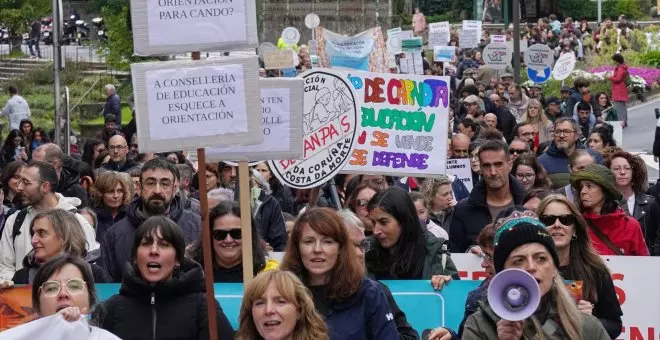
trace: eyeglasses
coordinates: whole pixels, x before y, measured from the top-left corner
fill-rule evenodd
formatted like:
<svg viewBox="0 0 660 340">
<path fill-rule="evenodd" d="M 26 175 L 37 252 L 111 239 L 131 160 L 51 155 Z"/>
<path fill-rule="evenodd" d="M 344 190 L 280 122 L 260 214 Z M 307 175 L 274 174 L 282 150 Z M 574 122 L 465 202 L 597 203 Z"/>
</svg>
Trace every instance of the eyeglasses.
<svg viewBox="0 0 660 340">
<path fill-rule="evenodd" d="M 222 241 L 226 239 L 227 235 L 231 235 L 232 239 L 239 240 L 242 238 L 241 229 L 232 229 L 228 231 L 224 230 L 213 230 L 212 232 L 212 236 L 214 240 L 218 241 Z"/>
<path fill-rule="evenodd" d="M 44 296 L 49 297 L 55 297 L 59 295 L 62 283 L 58 281 L 46 281 L 40 286 L 39 290 Z M 67 280 L 64 284 L 65 288 L 69 294 L 80 294 L 85 290 L 86 286 L 86 282 L 81 279 L 77 278 Z"/>
<path fill-rule="evenodd" d="M 370 244 L 367 240 L 363 240 L 363 241 L 357 244 L 355 244 L 355 248 L 356 247 L 362 251 L 364 253 L 368 252 L 370 249 Z"/>
<path fill-rule="evenodd" d="M 356 206 L 358 207 L 365 208 L 368 204 L 368 200 L 362 199 L 356 199 Z"/>
<path fill-rule="evenodd" d="M 119 145 L 117 146 L 110 146 L 107 148 L 111 151 L 119 151 L 127 147 L 126 145 Z"/>
<path fill-rule="evenodd" d="M 521 173 L 516 173 L 515 176 L 518 180 L 525 180 L 529 181 L 535 178 L 535 174 L 533 173 L 529 173 L 525 174 Z"/>
<path fill-rule="evenodd" d="M 565 215 L 543 215 L 539 216 L 539 220 L 545 225 L 549 227 L 555 224 L 556 220 L 559 220 L 560 223 L 565 226 L 573 226 L 576 222 L 575 216 L 567 214 Z"/>
<path fill-rule="evenodd" d="M 485 252 L 483 252 L 482 251 L 481 256 L 485 261 L 489 262 L 493 262 L 493 257 Z"/>
<path fill-rule="evenodd" d="M 529 151 L 525 149 L 516 149 L 510 148 L 509 151 L 510 155 L 518 154 L 519 155 L 523 154 Z"/>
<path fill-rule="evenodd" d="M 555 130 L 554 133 L 555 135 L 560 136 L 564 135 L 567 136 L 572 134 L 576 131 L 572 130 Z"/>
</svg>

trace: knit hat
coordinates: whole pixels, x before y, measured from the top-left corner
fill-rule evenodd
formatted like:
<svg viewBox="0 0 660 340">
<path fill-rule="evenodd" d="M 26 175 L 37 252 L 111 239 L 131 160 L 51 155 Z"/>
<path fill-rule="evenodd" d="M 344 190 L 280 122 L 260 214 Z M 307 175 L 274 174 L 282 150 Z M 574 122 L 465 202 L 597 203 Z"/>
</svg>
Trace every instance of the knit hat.
<svg viewBox="0 0 660 340">
<path fill-rule="evenodd" d="M 604 192 L 614 199 L 616 202 L 622 200 L 623 196 L 615 186 L 616 180 L 614 175 L 610 169 L 600 164 L 592 164 L 586 166 L 583 170 L 570 174 L 570 181 L 571 185 L 574 189 L 579 190 L 580 182 L 584 180 L 590 181 L 600 186 Z"/>
<path fill-rule="evenodd" d="M 538 219 L 526 216 L 524 217 L 514 218 L 509 220 L 497 230 L 494 239 L 494 255 L 493 260 L 496 272 L 501 272 L 504 268 L 504 264 L 512 251 L 521 246 L 530 243 L 539 243 L 545 246 L 552 258 L 556 267 L 559 267 L 559 260 L 554 241 L 551 235 L 546 228 Z"/>
</svg>

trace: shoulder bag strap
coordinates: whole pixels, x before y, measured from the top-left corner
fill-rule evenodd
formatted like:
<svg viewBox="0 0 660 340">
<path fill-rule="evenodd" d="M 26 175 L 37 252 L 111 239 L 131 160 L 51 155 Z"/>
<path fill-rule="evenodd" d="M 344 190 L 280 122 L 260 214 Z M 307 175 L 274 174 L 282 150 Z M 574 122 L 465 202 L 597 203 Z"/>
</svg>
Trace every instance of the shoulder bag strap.
<svg viewBox="0 0 660 340">
<path fill-rule="evenodd" d="M 609 237 L 596 227 L 594 226 L 590 220 L 586 219 L 588 227 L 592 230 L 597 237 L 611 250 L 617 255 L 624 255 L 623 251 L 619 248 L 615 246 L 613 242 L 609 239 Z"/>
</svg>

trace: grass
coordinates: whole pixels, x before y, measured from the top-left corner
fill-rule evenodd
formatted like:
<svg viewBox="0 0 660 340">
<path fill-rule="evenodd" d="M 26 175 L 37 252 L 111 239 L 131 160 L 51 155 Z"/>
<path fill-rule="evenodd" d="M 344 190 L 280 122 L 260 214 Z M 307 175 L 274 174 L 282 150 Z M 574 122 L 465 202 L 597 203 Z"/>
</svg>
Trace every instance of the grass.
<svg viewBox="0 0 660 340">
<path fill-rule="evenodd" d="M 48 64 L 30 71 L 23 76 L 13 80 L 8 85 L 14 85 L 19 89 L 20 95 L 24 97 L 30 106 L 32 120 L 34 125 L 49 130 L 54 127 L 54 97 L 52 65 Z M 82 99 L 81 103 L 104 103 L 107 98 L 102 86 L 109 83 L 117 84 L 121 83 L 115 77 L 94 75 L 88 76 L 82 74 L 84 65 L 69 62 L 66 69 L 60 73 L 61 87 L 63 94 L 65 86 L 69 88 L 70 100 L 72 106 Z M 78 112 L 71 112 L 71 124 L 74 129 L 78 130 L 81 120 Z M 127 106 L 122 109 L 122 122 L 128 122 L 131 118 L 131 111 Z M 0 110 L 8 99 L 8 94 L 0 92 Z M 82 123 L 89 123 L 103 125 L 103 118 L 99 117 L 92 120 L 87 120 Z M 7 126 L 7 117 L 2 117 L 0 121 Z M 131 90 L 120 88 L 120 95 L 124 92 Z M 90 91 L 91 86 L 95 87 Z"/>
<path fill-rule="evenodd" d="M 127 124 L 132 118 L 132 112 L 131 108 L 126 104 L 124 104 L 123 103 L 121 112 L 122 118 L 122 125 Z M 85 124 L 96 125 L 100 125 L 98 126 L 104 125 L 104 116 L 100 116 L 92 120 L 89 120 L 85 121 Z"/>
</svg>

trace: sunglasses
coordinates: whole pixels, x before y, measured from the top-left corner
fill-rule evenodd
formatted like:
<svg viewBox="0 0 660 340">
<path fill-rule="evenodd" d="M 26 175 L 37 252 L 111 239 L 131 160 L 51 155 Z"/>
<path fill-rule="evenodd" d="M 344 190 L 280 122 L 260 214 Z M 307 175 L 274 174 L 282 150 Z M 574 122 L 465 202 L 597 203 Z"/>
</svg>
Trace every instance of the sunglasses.
<svg viewBox="0 0 660 340">
<path fill-rule="evenodd" d="M 368 204 L 368 200 L 360 199 L 356 199 L 356 206 L 363 208 L 367 207 Z"/>
<path fill-rule="evenodd" d="M 529 151 L 525 149 L 509 149 L 509 152 L 511 155 L 516 154 L 520 155 L 525 153 Z"/>
<path fill-rule="evenodd" d="M 218 241 L 222 241 L 226 239 L 227 235 L 231 235 L 232 239 L 239 240 L 242 238 L 241 229 L 233 229 L 228 231 L 224 230 L 213 230 L 212 232 L 212 236 L 214 240 Z"/>
<path fill-rule="evenodd" d="M 46 281 L 41 285 L 39 289 L 42 294 L 46 297 L 56 297 L 60 292 L 61 288 L 63 284 L 58 281 Z M 69 294 L 79 294 L 83 292 L 86 287 L 86 282 L 83 280 L 78 278 L 70 279 L 64 283 L 65 288 Z"/>
<path fill-rule="evenodd" d="M 545 225 L 549 227 L 555 224 L 556 220 L 559 220 L 560 223 L 565 226 L 573 226 L 576 222 L 576 218 L 572 215 L 566 214 L 568 215 L 543 215 L 539 216 L 539 220 Z"/>
</svg>

